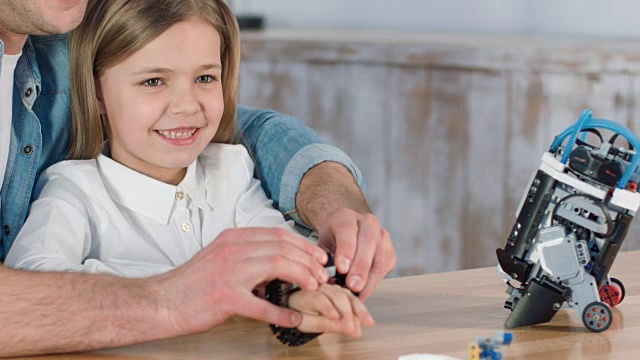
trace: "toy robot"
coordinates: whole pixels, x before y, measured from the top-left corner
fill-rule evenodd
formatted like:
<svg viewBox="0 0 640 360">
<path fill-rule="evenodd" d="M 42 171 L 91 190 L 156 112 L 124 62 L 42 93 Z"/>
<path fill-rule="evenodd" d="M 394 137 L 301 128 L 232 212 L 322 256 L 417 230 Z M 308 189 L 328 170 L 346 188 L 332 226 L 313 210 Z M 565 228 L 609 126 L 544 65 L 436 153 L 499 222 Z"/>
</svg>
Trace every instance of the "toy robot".
<svg viewBox="0 0 640 360">
<path fill-rule="evenodd" d="M 512 311 L 505 324 L 508 329 L 548 322 L 565 303 L 577 311 L 587 329 L 594 332 L 603 332 L 613 323 L 610 307 L 618 305 L 624 298 L 624 287 L 618 279 L 608 277 L 608 273 L 627 234 L 632 220 L 640 204 L 640 195 L 637 191 L 640 175 L 636 171 L 640 159 L 635 150 L 640 148 L 640 141 L 630 130 L 612 121 L 592 118 L 592 112 L 587 109 L 576 123 L 557 136 L 548 151 L 543 155 L 541 166 L 534 174 L 521 201 L 516 214 L 517 218 L 504 248 L 497 249 L 498 272 L 507 284 L 509 297 L 504 306 Z M 607 130 L 614 134 L 607 142 L 603 140 L 600 130 Z M 628 148 L 615 146 L 618 136 L 623 137 Z M 600 142 L 596 145 L 586 142 L 590 134 Z M 512 285 L 513 280 L 519 282 L 519 287 Z"/>
</svg>

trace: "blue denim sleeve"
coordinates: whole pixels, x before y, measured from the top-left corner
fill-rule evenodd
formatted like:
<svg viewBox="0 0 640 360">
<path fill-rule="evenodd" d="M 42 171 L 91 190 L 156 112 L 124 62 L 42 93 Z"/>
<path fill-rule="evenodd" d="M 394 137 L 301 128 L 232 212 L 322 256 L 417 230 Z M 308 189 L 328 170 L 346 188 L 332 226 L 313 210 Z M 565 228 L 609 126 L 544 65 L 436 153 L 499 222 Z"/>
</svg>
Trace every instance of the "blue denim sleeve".
<svg viewBox="0 0 640 360">
<path fill-rule="evenodd" d="M 302 123 L 299 119 L 269 110 L 257 110 L 239 105 L 237 113 L 240 140 L 249 150 L 256 164 L 256 173 L 268 197 L 274 201 L 274 206 L 287 216 L 304 225 L 297 212 L 295 205 L 295 198 L 303 175 L 314 166 L 325 161 L 332 161 L 344 165 L 352 174 L 364 193 L 366 186 L 361 172 L 344 152 L 333 146 L 324 143 L 314 131 Z"/>
</svg>

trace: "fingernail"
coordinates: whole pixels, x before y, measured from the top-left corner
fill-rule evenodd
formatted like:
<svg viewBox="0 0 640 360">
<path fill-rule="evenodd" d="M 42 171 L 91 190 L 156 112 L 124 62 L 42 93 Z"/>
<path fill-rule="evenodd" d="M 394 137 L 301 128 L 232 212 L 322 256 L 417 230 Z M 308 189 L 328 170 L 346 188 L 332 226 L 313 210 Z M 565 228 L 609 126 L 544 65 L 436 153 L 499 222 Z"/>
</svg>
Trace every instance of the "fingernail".
<svg viewBox="0 0 640 360">
<path fill-rule="evenodd" d="M 350 267 L 350 263 L 349 259 L 345 258 L 341 258 L 339 261 L 339 264 L 338 264 L 340 272 L 343 273 L 343 274 L 348 272 Z"/>
<path fill-rule="evenodd" d="M 360 289 L 359 286 L 360 286 L 362 281 L 360 277 L 358 276 L 352 276 L 349 281 L 349 285 L 348 283 L 349 288 L 353 290 Z"/>
<path fill-rule="evenodd" d="M 326 270 L 327 269 L 321 269 L 320 271 L 319 269 L 317 276 L 318 274 L 318 280 L 323 283 L 327 281 L 328 281 L 328 274 Z"/>
<path fill-rule="evenodd" d="M 292 323 L 294 326 L 298 326 L 301 322 L 301 314 L 295 312 L 291 315 L 290 319 Z"/>
<path fill-rule="evenodd" d="M 327 261 L 328 260 L 326 252 L 322 251 L 324 250 L 320 250 L 316 252 L 316 257 L 319 262 L 324 265 Z"/>
<path fill-rule="evenodd" d="M 367 324 L 368 327 L 371 327 L 375 325 L 375 319 L 370 315 L 368 315 Z"/>
</svg>

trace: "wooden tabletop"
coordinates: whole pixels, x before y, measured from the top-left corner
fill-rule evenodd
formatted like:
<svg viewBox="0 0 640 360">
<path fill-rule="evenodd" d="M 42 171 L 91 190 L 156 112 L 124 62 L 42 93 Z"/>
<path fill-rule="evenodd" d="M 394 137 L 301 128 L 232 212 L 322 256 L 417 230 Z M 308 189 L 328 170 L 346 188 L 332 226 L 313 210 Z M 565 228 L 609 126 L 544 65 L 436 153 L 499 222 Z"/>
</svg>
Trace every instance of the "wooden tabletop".
<svg viewBox="0 0 640 360">
<path fill-rule="evenodd" d="M 450 355 L 462 359 L 467 358 L 467 344 L 478 336 L 492 336 L 503 329 L 503 324 L 510 312 L 503 308 L 506 288 L 493 267 L 453 272 L 388 279 L 382 282 L 373 296 L 366 303 L 377 323 L 375 327 L 365 329 L 361 338 L 353 339 L 341 335 L 325 334 L 300 348 L 288 348 L 278 342 L 265 324 L 240 318 L 233 319 L 207 333 L 84 354 L 51 356 L 43 359 L 81 358 L 86 359 L 260 359 L 396 359 L 400 356 L 414 353 Z M 626 297 L 620 305 L 612 310 L 614 318 L 611 328 L 602 333 L 592 333 L 586 330 L 575 310 L 562 308 L 551 323 L 515 330 L 513 344 L 501 348 L 506 359 L 640 359 L 640 251 L 620 253 L 610 275 L 621 279 L 626 288 Z"/>
</svg>

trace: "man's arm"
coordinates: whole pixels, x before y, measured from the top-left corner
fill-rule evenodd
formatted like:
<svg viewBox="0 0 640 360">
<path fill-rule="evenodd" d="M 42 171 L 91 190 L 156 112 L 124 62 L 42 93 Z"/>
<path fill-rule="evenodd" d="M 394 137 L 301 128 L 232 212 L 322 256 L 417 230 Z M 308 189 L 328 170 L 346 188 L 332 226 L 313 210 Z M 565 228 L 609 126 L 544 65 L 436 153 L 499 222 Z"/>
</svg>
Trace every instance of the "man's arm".
<svg viewBox="0 0 640 360">
<path fill-rule="evenodd" d="M 319 244 L 325 248 L 335 252 L 338 271 L 348 273 L 347 284 L 352 291 L 360 292 L 363 300 L 367 298 L 382 278 L 396 266 L 396 256 L 389 234 L 372 214 L 363 195 L 364 181 L 358 169 L 345 153 L 334 147 L 323 143 L 313 130 L 305 126 L 298 119 L 271 111 L 259 111 L 240 106 L 237 110 L 242 139 L 255 157 L 257 173 L 268 196 L 274 200 L 274 205 L 282 212 L 303 225 L 318 230 L 320 237 Z"/>
<path fill-rule="evenodd" d="M 322 224 L 327 223 L 330 216 L 341 208 L 348 208 L 362 214 L 372 213 L 360 188 L 351 174 L 343 165 L 333 162 L 323 162 L 310 169 L 303 177 L 296 198 L 296 207 L 303 221 L 315 229 L 320 228 Z"/>
<path fill-rule="evenodd" d="M 158 338 L 162 336 L 173 336 L 178 335 L 177 329 L 169 325 L 167 313 L 160 303 L 161 297 L 153 281 L 145 279 L 125 279 L 102 275 L 94 275 L 75 273 L 50 273 L 28 272 L 13 270 L 0 266 L 0 281 L 3 289 L 0 293 L 0 338 L 3 344 L 0 348 L 0 356 L 16 356 L 28 354 L 41 354 L 93 349 L 124 345 Z"/>
<path fill-rule="evenodd" d="M 243 316 L 286 327 L 297 327 L 301 320 L 300 314 L 292 310 L 276 306 L 253 295 L 252 291 L 257 285 L 276 279 L 294 282 L 306 289 L 316 289 L 319 283 L 327 282 L 328 276 L 322 264 L 327 261 L 326 254 L 314 245 L 283 229 L 240 228 L 226 230 L 210 245 L 198 253 L 185 265 L 165 274 L 145 279 L 127 279 L 104 275 L 73 273 L 49 273 L 16 271 L 0 266 L 0 345 L 0 357 L 79 351 L 126 345 L 151 340 L 206 331 L 233 316 Z"/>
<path fill-rule="evenodd" d="M 364 180 L 359 170 L 348 156 L 341 150 L 322 141 L 315 131 L 305 125 L 297 118 L 268 110 L 256 110 L 239 105 L 237 113 L 241 140 L 248 149 L 255 161 L 256 172 L 268 197 L 274 201 L 274 206 L 283 213 L 302 225 L 309 225 L 302 222 L 296 207 L 296 194 L 304 174 L 310 169 L 323 162 L 334 162 L 343 165 L 352 175 L 350 180 L 355 178 L 359 187 L 365 187 Z"/>
<path fill-rule="evenodd" d="M 354 292 L 360 292 L 360 299 L 365 300 L 370 296 L 377 285 L 396 265 L 396 254 L 388 231 L 378 223 L 377 217 L 372 214 L 363 193 L 350 172 L 340 164 L 332 162 L 325 162 L 315 166 L 304 175 L 296 198 L 296 206 L 303 220 L 319 232 L 319 245 L 334 253 L 337 270 L 341 273 L 347 273 L 346 285 Z"/>
</svg>

